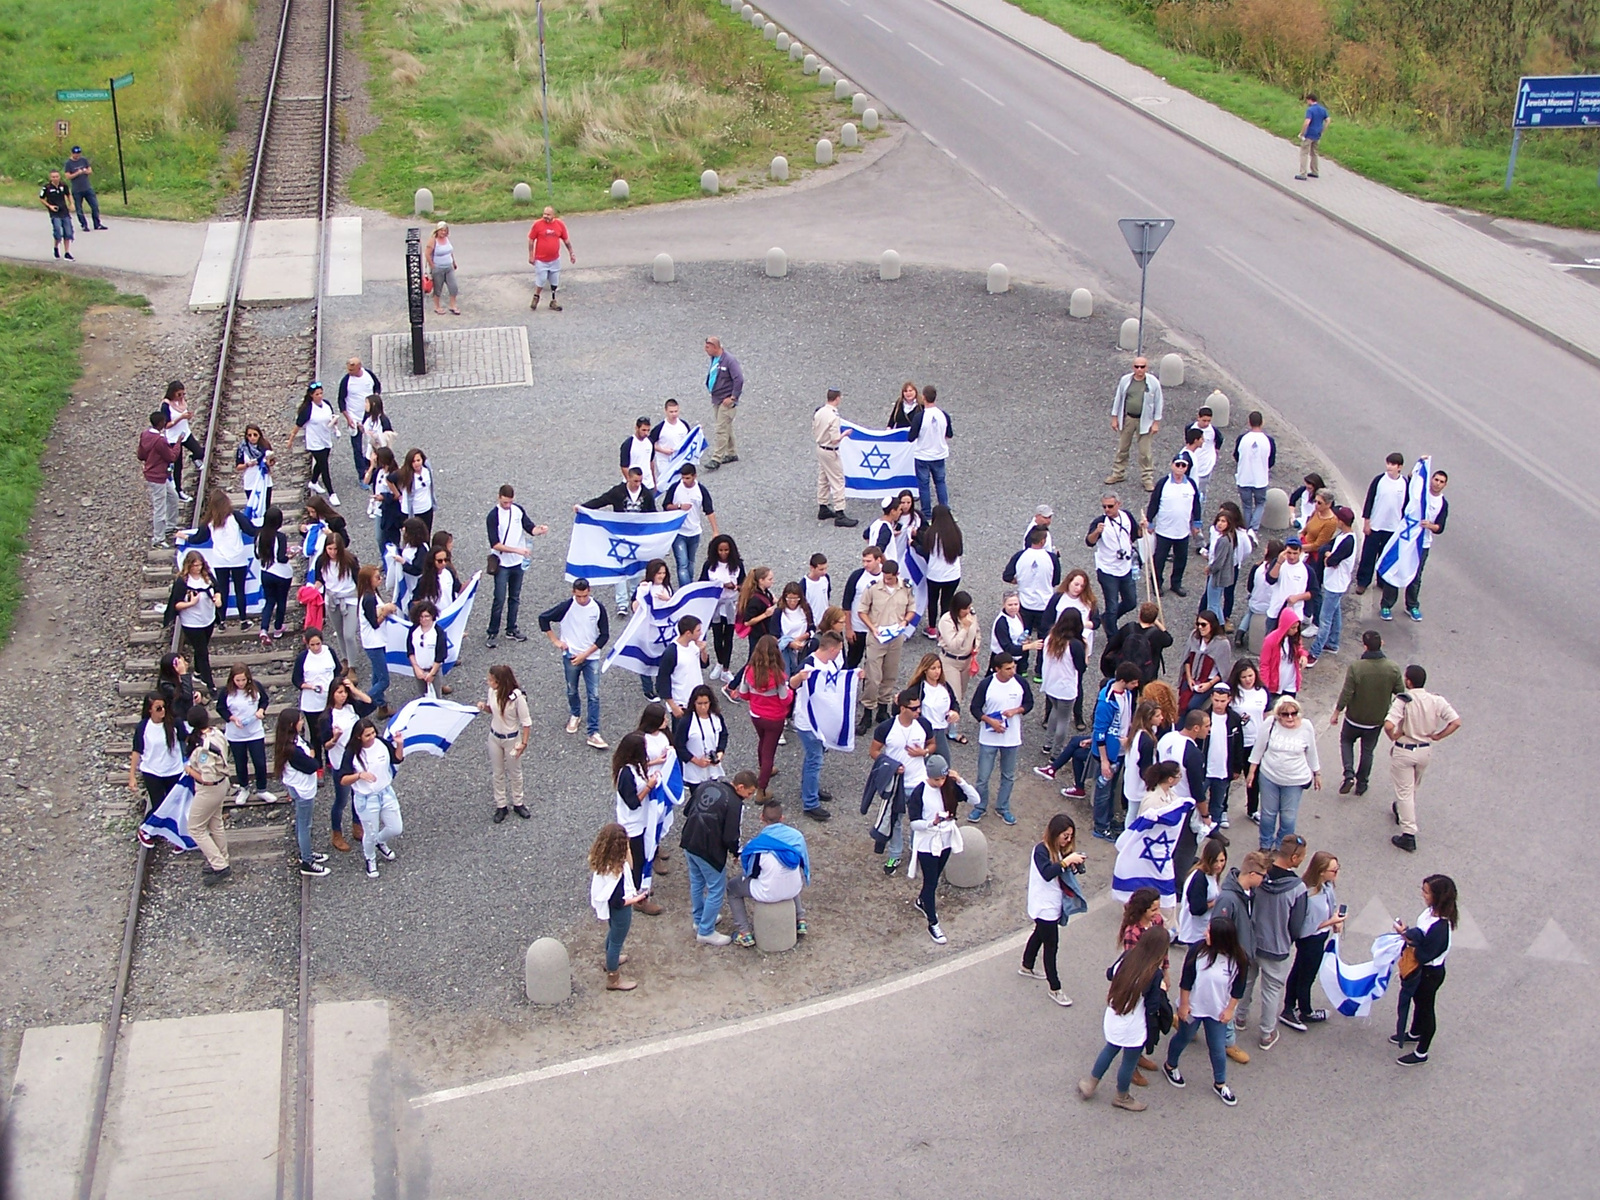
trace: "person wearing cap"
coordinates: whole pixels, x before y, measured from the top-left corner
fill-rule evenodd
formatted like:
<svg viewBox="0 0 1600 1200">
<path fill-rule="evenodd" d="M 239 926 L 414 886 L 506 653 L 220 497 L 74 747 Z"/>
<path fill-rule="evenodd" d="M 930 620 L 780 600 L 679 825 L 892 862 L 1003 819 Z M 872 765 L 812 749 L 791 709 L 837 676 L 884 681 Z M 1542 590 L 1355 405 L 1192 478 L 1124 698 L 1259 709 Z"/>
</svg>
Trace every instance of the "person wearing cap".
<svg viewBox="0 0 1600 1200">
<path fill-rule="evenodd" d="M 445 311 L 441 304 L 446 288 L 450 294 L 450 314 L 461 315 L 458 305 L 458 287 L 456 271 L 458 261 L 449 237 L 449 227 L 447 222 L 439 221 L 424 248 L 424 263 L 431 276 L 436 314 L 442 315 Z"/>
<path fill-rule="evenodd" d="M 81 146 L 75 145 L 71 149 L 71 157 L 63 164 L 63 174 L 70 187 L 78 222 L 84 231 L 88 231 L 91 227 L 84 214 L 85 202 L 90 206 L 93 222 L 93 229 L 102 231 L 108 228 L 101 220 L 97 196 L 91 180 L 92 165 L 89 159 L 83 154 Z"/>
<path fill-rule="evenodd" d="M 716 470 L 723 464 L 738 461 L 733 429 L 733 423 L 745 381 L 741 366 L 735 358 L 725 350 L 719 337 L 706 337 L 704 348 L 710 361 L 705 385 L 714 408 L 713 441 L 710 453 L 700 464 L 706 470 Z"/>
<path fill-rule="evenodd" d="M 818 505 L 817 520 L 833 520 L 837 527 L 855 527 L 859 522 L 846 514 L 845 480 L 840 454 L 840 444 L 851 432 L 842 427 L 839 411 L 841 391 L 831 387 L 826 393 L 825 403 L 816 410 L 813 419 L 813 432 L 818 468 L 817 497 Z"/>
<path fill-rule="evenodd" d="M 1318 633 L 1312 645 L 1306 667 L 1314 666 L 1322 655 L 1339 652 L 1342 627 L 1342 603 L 1353 579 L 1356 562 L 1356 540 L 1353 532 L 1354 512 L 1350 507 L 1341 505 L 1332 509 L 1338 528 L 1323 554 L 1322 596 L 1317 615 Z"/>
<path fill-rule="evenodd" d="M 1029 536 L 1035 528 L 1043 528 L 1045 532 L 1044 548 L 1047 552 L 1056 553 L 1050 529 L 1054 514 L 1052 506 L 1048 504 L 1041 504 L 1036 507 L 1033 517 L 1025 531 L 1021 545 L 1026 548 Z"/>
<path fill-rule="evenodd" d="M 948 941 L 938 920 L 936 901 L 939 880 L 952 852 L 964 849 L 956 821 L 958 804 L 964 800 L 971 806 L 978 804 L 978 792 L 957 774 L 942 755 L 932 753 L 924 761 L 926 774 L 923 782 L 906 790 L 906 817 L 912 829 L 912 856 L 915 867 L 922 875 L 922 888 L 914 905 L 927 920 L 930 939 L 941 946 Z"/>
<path fill-rule="evenodd" d="M 536 310 L 540 302 L 543 287 L 548 283 L 551 293 L 549 309 L 553 311 L 563 311 L 557 300 L 561 245 L 566 246 L 570 262 L 575 265 L 575 255 L 565 224 L 557 216 L 553 207 L 546 205 L 540 218 L 532 224 L 529 234 L 529 261 L 535 269 L 535 291 L 530 304 L 530 310 Z"/>
<path fill-rule="evenodd" d="M 1153 560 L 1154 580 L 1158 593 L 1169 555 L 1172 563 L 1170 592 L 1182 598 L 1187 595 L 1182 585 L 1188 554 L 1190 536 L 1200 534 L 1202 510 L 1199 488 L 1188 478 L 1193 463 L 1186 453 L 1181 452 L 1172 459 L 1169 475 L 1158 482 L 1151 491 L 1145 514 L 1146 526 L 1155 534 L 1156 544 Z"/>
<path fill-rule="evenodd" d="M 1126 478 L 1132 444 L 1137 436 L 1143 488 L 1150 492 L 1154 486 L 1152 441 L 1160 426 L 1164 405 L 1162 388 L 1159 380 L 1148 375 L 1148 360 L 1141 355 L 1134 359 L 1131 372 L 1120 378 L 1112 403 L 1110 419 L 1112 432 L 1119 434 L 1119 441 L 1111 472 L 1104 481 L 1108 485 L 1123 482 Z"/>
<path fill-rule="evenodd" d="M 658 512 L 654 493 L 643 484 L 643 469 L 635 465 L 624 468 L 624 480 L 599 495 L 574 508 L 575 514 L 579 507 L 595 510 L 608 507 L 615 512 Z M 642 565 L 637 575 L 616 580 L 615 591 L 618 615 L 624 617 L 630 616 L 633 591 L 643 573 Z"/>
<path fill-rule="evenodd" d="M 919 405 L 910 415 L 908 435 L 912 448 L 919 489 L 920 509 L 925 518 L 932 513 L 935 494 L 939 505 L 949 505 L 946 481 L 946 468 L 949 455 L 948 443 L 953 434 L 953 425 L 945 411 L 937 406 L 937 389 L 930 385 L 922 388 Z"/>
<path fill-rule="evenodd" d="M 1305 603 L 1311 598 L 1310 569 L 1305 561 L 1301 539 L 1295 535 L 1285 539 L 1284 548 L 1273 562 L 1266 565 L 1267 577 L 1271 582 L 1266 613 L 1269 628 L 1275 628 L 1283 610 L 1287 607 L 1302 621 L 1306 620 Z"/>
<path fill-rule="evenodd" d="M 1414 796 L 1430 760 L 1432 746 L 1460 730 L 1460 716 L 1445 698 L 1426 690 L 1427 672 L 1421 665 L 1407 665 L 1404 674 L 1405 689 L 1391 700 L 1383 729 L 1392 742 L 1390 771 L 1396 798 L 1391 810 L 1402 831 L 1391 838 L 1392 845 L 1407 852 L 1415 852 L 1417 828 Z"/>
</svg>

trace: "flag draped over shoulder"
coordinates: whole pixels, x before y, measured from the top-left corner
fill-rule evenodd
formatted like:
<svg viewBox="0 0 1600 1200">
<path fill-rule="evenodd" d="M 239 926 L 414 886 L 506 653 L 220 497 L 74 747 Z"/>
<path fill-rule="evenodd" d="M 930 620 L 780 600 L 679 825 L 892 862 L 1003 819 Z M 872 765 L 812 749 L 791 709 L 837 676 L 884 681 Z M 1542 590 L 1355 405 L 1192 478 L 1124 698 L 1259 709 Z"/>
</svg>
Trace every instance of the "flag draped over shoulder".
<svg viewBox="0 0 1600 1200">
<path fill-rule="evenodd" d="M 668 460 L 658 475 L 656 493 L 658 500 L 662 498 L 674 482 L 678 480 L 685 465 L 692 463 L 697 465 L 709 445 L 701 426 L 695 425 L 690 430 L 685 442 Z"/>
<path fill-rule="evenodd" d="M 216 568 L 213 559 L 214 546 L 210 528 L 203 527 L 190 533 L 184 542 L 175 549 L 175 570 L 181 573 L 183 559 L 189 551 L 198 551 L 215 573 Z M 245 595 L 247 612 L 259 612 L 264 605 L 264 595 L 261 580 L 261 564 L 252 551 L 246 566 L 246 580 Z M 230 596 L 230 607 L 234 602 Z"/>
<path fill-rule="evenodd" d="M 327 533 L 327 525 L 319 520 L 308 526 L 304 535 L 303 550 L 307 565 L 305 578 L 307 583 L 314 583 L 316 579 L 316 563 L 322 551 Z"/>
<path fill-rule="evenodd" d="M 669 747 L 666 761 L 658 768 L 660 779 L 646 799 L 645 860 L 642 877 L 647 885 L 653 874 L 653 864 L 658 846 L 664 842 L 673 825 L 675 812 L 683 802 L 685 790 L 681 763 L 675 751 Z"/>
<path fill-rule="evenodd" d="M 845 493 L 847 497 L 883 499 L 894 495 L 903 489 L 917 490 L 914 458 L 907 429 L 886 430 L 866 428 L 842 421 L 840 426 L 850 434 L 842 439 L 838 449 L 845 479 Z"/>
<path fill-rule="evenodd" d="M 907 547 L 901 567 L 901 579 L 911 588 L 913 595 L 913 611 L 907 623 L 909 628 L 914 629 L 928 611 L 927 561 L 919 548 L 912 544 Z"/>
<path fill-rule="evenodd" d="M 1177 894 L 1172 857 L 1185 823 L 1194 807 L 1193 799 L 1183 798 L 1179 802 L 1152 813 L 1133 817 L 1116 841 L 1117 853 L 1112 880 L 1112 895 L 1118 902 L 1126 902 L 1136 890 L 1142 887 L 1154 888 L 1161 894 L 1163 906 L 1170 905 Z"/>
<path fill-rule="evenodd" d="M 845 664 L 845 656 L 842 652 L 830 663 L 816 665 L 797 690 L 793 718 L 796 728 L 809 732 L 821 739 L 826 749 L 846 753 L 853 752 L 855 735 L 854 726 L 854 706 L 859 684 L 859 670 L 849 669 Z"/>
<path fill-rule="evenodd" d="M 647 562 L 654 558 L 670 558 L 672 545 L 688 514 L 684 511 L 625 513 L 596 511 L 579 507 L 574 517 L 566 565 L 566 577 L 569 581 L 584 578 L 593 583 L 625 580 L 641 574 Z"/>
<path fill-rule="evenodd" d="M 137 838 L 146 846 L 153 846 L 157 838 L 167 841 L 180 851 L 194 850 L 197 845 L 188 833 L 188 818 L 194 797 L 194 780 L 185 773 L 171 788 L 159 806 L 148 815 L 138 828 Z"/>
<path fill-rule="evenodd" d="M 1375 939 L 1371 949 L 1372 961 L 1360 964 L 1346 964 L 1338 957 L 1340 934 L 1332 933 L 1327 940 L 1318 976 L 1321 987 L 1338 1012 L 1347 1017 L 1364 1017 L 1369 1015 L 1373 1003 L 1383 996 L 1392 980 L 1394 968 L 1404 946 L 1404 940 L 1399 934 L 1384 934 Z"/>
<path fill-rule="evenodd" d="M 1410 481 L 1400 529 L 1390 537 L 1378 561 L 1377 572 L 1381 579 L 1398 588 L 1406 587 L 1415 577 L 1419 568 L 1421 540 L 1424 531 L 1421 524 L 1424 519 L 1430 478 L 1432 473 L 1430 457 L 1424 457 L 1415 464 Z"/>
<path fill-rule="evenodd" d="M 403 737 L 403 749 L 406 754 L 420 752 L 442 757 L 480 711 L 474 706 L 425 696 L 408 702 L 392 717 L 386 732 L 391 738 L 398 733 Z"/>
<path fill-rule="evenodd" d="M 699 619 L 704 627 L 709 627 L 722 591 L 721 584 L 706 581 L 679 588 L 666 603 L 657 601 L 651 593 L 646 593 L 643 602 L 606 654 L 600 669 L 603 673 L 614 666 L 645 676 L 653 676 L 658 668 L 664 647 L 672 643 L 678 634 L 677 623 L 683 616 L 691 615 Z"/>
<path fill-rule="evenodd" d="M 458 662 L 462 644 L 466 637 L 472 609 L 482 572 L 477 572 L 451 604 L 440 612 L 435 625 L 446 633 L 449 643 L 449 649 L 444 665 L 444 673 L 448 674 Z M 408 646 L 408 637 L 413 624 L 396 613 L 387 617 L 380 628 L 385 638 L 386 660 L 391 670 L 400 670 L 410 677 L 411 668 Z"/>
</svg>

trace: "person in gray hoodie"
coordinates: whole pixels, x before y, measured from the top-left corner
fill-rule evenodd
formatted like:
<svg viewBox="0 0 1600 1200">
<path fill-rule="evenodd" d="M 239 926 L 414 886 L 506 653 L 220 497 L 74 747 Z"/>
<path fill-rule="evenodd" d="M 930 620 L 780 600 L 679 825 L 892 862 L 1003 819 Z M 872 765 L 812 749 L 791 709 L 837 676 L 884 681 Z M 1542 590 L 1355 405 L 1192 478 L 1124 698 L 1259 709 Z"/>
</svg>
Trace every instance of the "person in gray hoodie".
<svg viewBox="0 0 1600 1200">
<path fill-rule="evenodd" d="M 1254 941 L 1254 956 L 1239 1014 L 1247 1012 L 1257 978 L 1261 981 L 1261 1013 L 1259 1047 L 1263 1050 L 1271 1050 L 1280 1036 L 1277 1029 L 1295 948 L 1293 933 L 1296 903 L 1300 904 L 1303 917 L 1307 888 L 1296 872 L 1306 853 L 1306 840 L 1298 834 L 1289 834 L 1282 839 L 1262 882 L 1256 890 L 1252 914 Z"/>
<path fill-rule="evenodd" d="M 1255 933 L 1253 916 L 1256 893 L 1270 868 L 1270 858 L 1257 849 L 1245 855 L 1240 866 L 1230 871 L 1221 884 L 1219 895 L 1212 910 L 1212 921 L 1225 917 L 1233 923 L 1240 946 L 1249 961 L 1246 991 L 1233 1021 L 1227 1028 L 1227 1058 L 1242 1065 L 1249 1063 L 1249 1054 L 1235 1044 L 1237 1031 L 1247 1027 L 1247 1007 L 1257 972 Z"/>
</svg>

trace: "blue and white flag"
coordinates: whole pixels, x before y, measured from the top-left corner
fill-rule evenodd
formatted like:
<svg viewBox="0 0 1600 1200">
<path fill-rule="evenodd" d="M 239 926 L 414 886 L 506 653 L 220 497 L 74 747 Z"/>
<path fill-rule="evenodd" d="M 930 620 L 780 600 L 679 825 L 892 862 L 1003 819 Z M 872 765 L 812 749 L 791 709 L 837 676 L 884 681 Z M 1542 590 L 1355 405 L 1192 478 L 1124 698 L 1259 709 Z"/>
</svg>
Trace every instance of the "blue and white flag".
<svg viewBox="0 0 1600 1200">
<path fill-rule="evenodd" d="M 175 548 L 175 570 L 181 573 L 183 560 L 189 551 L 198 551 L 215 573 L 216 568 L 213 559 L 214 546 L 210 527 L 204 527 L 187 533 L 186 540 Z M 245 595 L 247 612 L 258 613 L 264 606 L 264 594 L 261 581 L 261 564 L 252 551 L 246 566 L 246 580 Z M 235 603 L 230 593 L 229 599 L 230 611 Z"/>
<path fill-rule="evenodd" d="M 606 655 L 600 667 L 602 674 L 614 666 L 645 676 L 655 676 L 664 648 L 678 637 L 678 621 L 685 616 L 694 616 L 708 629 L 722 593 L 721 584 L 705 581 L 679 588 L 666 603 L 656 600 L 653 592 L 647 592 L 640 607 L 633 615 Z"/>
<path fill-rule="evenodd" d="M 179 777 L 159 806 L 144 819 L 137 831 L 138 840 L 148 847 L 154 847 L 157 837 L 166 841 L 180 852 L 196 849 L 196 843 L 188 834 L 188 819 L 194 796 L 194 780 L 185 773 Z"/>
<path fill-rule="evenodd" d="M 1318 978 L 1324 992 L 1339 1013 L 1348 1017 L 1364 1017 L 1369 1015 L 1373 1003 L 1384 995 L 1392 980 L 1394 970 L 1404 946 L 1404 938 L 1397 934 L 1382 934 L 1372 943 L 1372 960 L 1362 964 L 1346 964 L 1338 957 L 1339 935 L 1333 932 L 1327 939 Z"/>
<path fill-rule="evenodd" d="M 317 521 L 308 526 L 305 533 L 303 545 L 303 553 L 306 560 L 305 580 L 308 584 L 317 582 L 316 571 L 316 563 L 323 549 L 328 528 L 325 522 Z"/>
<path fill-rule="evenodd" d="M 915 471 L 915 462 L 907 429 L 886 430 L 864 428 L 848 422 L 841 422 L 841 428 L 850 434 L 841 440 L 838 450 L 845 478 L 845 493 L 847 497 L 884 499 L 908 488 L 915 492 L 918 486 Z"/>
<path fill-rule="evenodd" d="M 447 634 L 449 646 L 443 669 L 447 675 L 458 662 L 462 646 L 467 634 L 475 595 L 482 575 L 481 571 L 473 575 L 467 585 L 451 604 L 441 611 L 435 625 Z M 396 613 L 388 616 L 380 628 L 385 638 L 386 660 L 391 671 L 400 671 L 409 679 L 412 674 L 407 640 L 413 624 Z"/>
<path fill-rule="evenodd" d="M 696 425 L 691 428 L 685 441 L 657 471 L 656 497 L 659 501 L 679 477 L 684 466 L 691 463 L 698 465 L 702 456 L 708 448 L 708 441 L 700 425 Z"/>
<path fill-rule="evenodd" d="M 1404 588 L 1414 579 L 1419 568 L 1421 540 L 1431 473 L 1431 457 L 1424 457 L 1417 462 L 1413 470 L 1402 515 L 1402 527 L 1390 537 L 1378 561 L 1377 572 L 1380 578 L 1397 588 Z"/>
<path fill-rule="evenodd" d="M 1162 906 L 1170 906 L 1176 898 L 1173 858 L 1183 827 L 1194 807 L 1193 799 L 1183 798 L 1165 808 L 1132 817 L 1116 842 L 1117 854 L 1112 877 L 1112 895 L 1119 902 L 1126 902 L 1137 889 L 1144 887 L 1154 888 L 1160 893 Z"/>
<path fill-rule="evenodd" d="M 386 732 L 392 739 L 397 733 L 403 736 L 403 753 L 420 752 L 442 757 L 480 711 L 474 706 L 426 696 L 408 702 L 391 719 Z"/>
<path fill-rule="evenodd" d="M 671 559 L 671 547 L 689 513 L 683 511 L 626 513 L 598 511 L 579 507 L 574 516 L 565 572 L 569 581 L 585 578 L 594 583 L 629 579 L 642 573 L 647 562 L 655 558 Z"/>
<path fill-rule="evenodd" d="M 901 564 L 901 578 L 913 591 L 913 610 L 908 622 L 908 627 L 915 628 L 928 611 L 928 588 L 926 559 L 920 550 L 913 544 L 909 544 Z"/>
<path fill-rule="evenodd" d="M 264 518 L 268 506 L 267 499 L 271 486 L 270 476 L 259 471 L 255 472 L 257 480 L 256 485 L 246 490 L 245 516 L 254 524 L 259 525 Z"/>
<path fill-rule="evenodd" d="M 793 720 L 796 727 L 820 738 L 827 750 L 849 753 L 854 749 L 854 708 L 859 682 L 859 671 L 847 668 L 845 655 L 841 652 L 830 664 L 815 663 L 796 693 Z"/>
<path fill-rule="evenodd" d="M 653 863 L 657 849 L 665 840 L 673 825 L 675 811 L 683 802 L 685 790 L 681 764 L 674 749 L 667 749 L 667 761 L 659 766 L 660 780 L 652 790 L 646 802 L 647 816 L 645 834 L 645 862 L 642 873 L 642 878 L 647 888 L 653 873 Z"/>
</svg>

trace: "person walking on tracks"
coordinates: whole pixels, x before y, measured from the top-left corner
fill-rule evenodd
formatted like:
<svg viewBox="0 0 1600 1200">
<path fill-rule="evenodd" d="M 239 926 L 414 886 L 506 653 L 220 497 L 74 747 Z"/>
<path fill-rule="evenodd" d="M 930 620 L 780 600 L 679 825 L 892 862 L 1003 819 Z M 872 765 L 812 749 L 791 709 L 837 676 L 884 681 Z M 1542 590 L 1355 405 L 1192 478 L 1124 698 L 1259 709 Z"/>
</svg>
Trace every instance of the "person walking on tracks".
<svg viewBox="0 0 1600 1200">
<path fill-rule="evenodd" d="M 227 839 L 222 815 L 229 779 L 227 744 L 221 730 L 212 727 L 206 709 L 197 704 L 189 712 L 188 721 L 191 731 L 187 741 L 188 757 L 184 770 L 194 782 L 194 796 L 188 819 L 189 834 L 197 844 L 206 860 L 203 881 L 209 887 L 231 877 Z"/>
<path fill-rule="evenodd" d="M 529 235 L 529 261 L 535 269 L 535 291 L 530 304 L 530 311 L 539 308 L 543 287 L 548 284 L 551 294 L 549 311 L 562 311 L 562 306 L 557 300 L 561 245 L 566 246 L 570 262 L 575 265 L 575 256 L 566 225 L 557 216 L 553 207 L 546 205 L 540 218 L 532 224 Z"/>
</svg>

